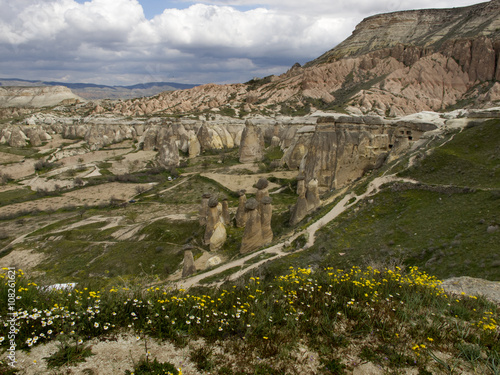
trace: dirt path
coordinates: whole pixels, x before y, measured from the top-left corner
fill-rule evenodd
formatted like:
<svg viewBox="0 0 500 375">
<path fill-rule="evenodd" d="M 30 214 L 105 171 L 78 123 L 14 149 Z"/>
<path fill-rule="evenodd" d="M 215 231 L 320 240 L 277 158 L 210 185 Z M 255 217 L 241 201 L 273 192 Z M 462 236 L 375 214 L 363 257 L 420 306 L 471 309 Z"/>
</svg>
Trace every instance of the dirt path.
<svg viewBox="0 0 500 375">
<path fill-rule="evenodd" d="M 253 269 L 257 268 L 264 263 L 269 261 L 276 260 L 291 253 L 283 251 L 286 243 L 290 243 L 300 236 L 304 234 L 308 237 L 308 241 L 304 247 L 294 252 L 295 253 L 302 251 L 313 246 L 316 238 L 316 232 L 323 227 L 336 218 L 346 210 L 361 200 L 377 193 L 382 185 L 394 181 L 401 181 L 413 183 L 417 183 L 417 181 L 408 179 L 400 178 L 391 175 L 375 178 L 369 185 L 365 192 L 358 196 L 352 192 L 343 197 L 341 201 L 334 206 L 327 214 L 304 230 L 291 235 L 287 240 L 265 249 L 250 254 L 244 257 L 228 263 L 212 270 L 178 282 L 177 281 L 176 287 L 186 289 L 196 285 L 203 279 L 223 272 L 231 268 L 239 266 L 243 266 L 245 262 L 261 254 L 276 254 L 273 256 L 255 263 L 229 276 L 226 280 L 235 280 Z M 215 284 L 221 285 L 222 281 Z"/>
</svg>

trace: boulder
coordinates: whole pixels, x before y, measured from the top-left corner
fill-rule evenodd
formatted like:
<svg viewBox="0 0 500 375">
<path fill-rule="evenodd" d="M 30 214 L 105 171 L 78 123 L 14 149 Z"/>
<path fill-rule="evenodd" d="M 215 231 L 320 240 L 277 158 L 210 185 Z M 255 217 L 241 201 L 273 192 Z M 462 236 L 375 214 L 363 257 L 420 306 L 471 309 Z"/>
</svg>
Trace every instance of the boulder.
<svg viewBox="0 0 500 375">
<path fill-rule="evenodd" d="M 197 270 L 194 263 L 194 258 L 192 252 L 188 250 L 184 252 L 184 263 L 183 268 L 182 277 L 186 277 L 191 275 L 195 273 Z"/>
<path fill-rule="evenodd" d="M 27 130 L 27 134 L 29 138 L 31 146 L 37 147 L 42 145 L 42 140 L 41 135 L 42 131 L 38 129 L 32 129 L 34 128 Z"/>
<path fill-rule="evenodd" d="M 220 221 L 215 225 L 212 236 L 211 235 L 209 245 L 211 251 L 215 251 L 220 249 L 223 245 L 227 239 L 227 235 L 226 230 L 224 224 Z"/>
<path fill-rule="evenodd" d="M 156 146 L 156 138 L 157 134 L 156 129 L 152 128 L 149 128 L 142 136 L 143 140 L 142 145 L 143 143 L 143 150 L 146 151 L 154 150 Z"/>
<path fill-rule="evenodd" d="M 250 163 L 262 160 L 264 155 L 263 152 L 265 147 L 263 134 L 258 127 L 253 124 L 250 120 L 247 120 L 245 124 L 245 128 L 242 133 L 239 151 L 239 161 L 242 163 Z"/>
<path fill-rule="evenodd" d="M 214 267 L 215 266 L 219 265 L 222 261 L 220 257 L 219 256 L 216 256 L 209 258 L 206 263 L 206 268 Z"/>
<path fill-rule="evenodd" d="M 265 245 L 271 243 L 273 239 L 273 234 L 271 226 L 272 214 L 272 198 L 268 196 L 263 198 L 260 205 L 261 207 L 261 220 L 262 240 L 262 244 Z"/>
<path fill-rule="evenodd" d="M 253 197 L 246 202 L 247 220 L 240 249 L 240 253 L 243 254 L 250 252 L 257 249 L 262 246 L 263 243 L 262 236 L 261 215 L 258 209 L 259 204 Z"/>
<path fill-rule="evenodd" d="M 239 190 L 239 201 L 235 219 L 236 219 L 236 227 L 240 228 L 244 228 L 247 220 L 247 213 L 245 207 L 247 201 L 245 193 L 247 191 L 243 190 Z"/>
</svg>

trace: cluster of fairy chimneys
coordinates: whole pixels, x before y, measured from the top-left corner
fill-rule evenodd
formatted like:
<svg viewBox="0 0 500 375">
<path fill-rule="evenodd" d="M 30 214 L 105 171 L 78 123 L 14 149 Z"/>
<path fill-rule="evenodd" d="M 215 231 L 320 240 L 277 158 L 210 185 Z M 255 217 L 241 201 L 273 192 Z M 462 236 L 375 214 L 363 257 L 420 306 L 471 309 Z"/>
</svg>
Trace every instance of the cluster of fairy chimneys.
<svg viewBox="0 0 500 375">
<path fill-rule="evenodd" d="M 265 178 L 260 178 L 256 185 L 257 191 L 254 198 L 247 199 L 245 190 L 240 190 L 238 206 L 234 220 L 234 225 L 239 228 L 245 228 L 240 249 L 241 254 L 248 253 L 272 242 L 273 234 L 271 226 L 272 212 L 272 199 L 269 195 L 268 187 L 269 183 Z M 220 203 L 218 196 L 206 192 L 202 197 L 199 214 L 199 224 L 206 227 L 203 239 L 204 245 L 208 245 L 211 251 L 215 251 L 221 248 L 227 239 L 226 226 L 232 225 L 227 198 L 223 196 Z M 298 197 L 296 205 L 292 209 L 290 224 L 295 225 L 301 221 L 305 216 L 317 208 L 321 202 L 319 197 L 318 180 L 313 178 L 306 184 L 304 177 L 298 176 L 297 181 L 297 191 Z M 192 251 L 185 251 L 183 277 L 196 272 Z"/>
<path fill-rule="evenodd" d="M 319 195 L 318 184 L 318 180 L 314 178 L 312 179 L 306 184 L 305 180 L 303 176 L 299 176 L 297 179 L 297 190 L 298 198 L 296 204 L 292 210 L 292 214 L 290 220 L 290 225 L 295 225 L 305 218 L 305 216 L 319 207 L 321 203 Z"/>
<path fill-rule="evenodd" d="M 257 190 L 255 198 L 247 199 L 245 190 L 239 190 L 239 201 L 237 210 L 234 220 L 234 225 L 239 228 L 245 228 L 240 249 L 240 253 L 244 254 L 257 249 L 272 242 L 273 238 L 273 234 L 271 226 L 272 212 L 272 199 L 269 195 L 268 187 L 269 183 L 265 178 L 260 178 L 256 185 Z M 219 197 L 206 192 L 202 197 L 199 214 L 199 224 L 206 227 L 203 239 L 204 245 L 208 245 L 211 251 L 215 251 L 221 248 L 227 239 L 226 226 L 232 225 L 231 215 L 230 215 L 227 197 L 223 197 L 219 203 Z M 196 272 L 193 255 L 191 251 L 187 250 L 184 255 L 184 266 L 182 276 L 186 277 Z"/>
<path fill-rule="evenodd" d="M 234 221 L 236 227 L 245 229 L 240 250 L 241 253 L 248 253 L 265 245 L 272 242 L 273 236 L 271 227 L 272 207 L 268 189 L 268 181 L 264 178 L 260 178 L 256 185 L 257 191 L 256 196 L 247 200 L 245 190 L 239 190 L 239 201 L 237 210 Z M 205 225 L 205 231 L 203 240 L 205 245 L 208 245 L 211 251 L 215 251 L 221 248 L 227 239 L 226 226 L 232 224 L 227 198 L 223 197 L 221 203 L 217 197 L 207 193 L 202 196 L 199 217 L 200 225 Z"/>
</svg>

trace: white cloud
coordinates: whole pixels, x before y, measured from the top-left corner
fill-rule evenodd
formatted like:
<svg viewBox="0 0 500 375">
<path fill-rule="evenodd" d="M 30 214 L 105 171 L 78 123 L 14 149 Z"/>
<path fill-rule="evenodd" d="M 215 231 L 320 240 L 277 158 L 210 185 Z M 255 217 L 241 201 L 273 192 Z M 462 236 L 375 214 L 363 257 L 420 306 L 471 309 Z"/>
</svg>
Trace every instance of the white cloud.
<svg viewBox="0 0 500 375">
<path fill-rule="evenodd" d="M 471 0 L 412 0 L 408 1 L 392 0 L 379 1 L 367 0 L 338 1 L 316 0 L 305 2 L 301 0 L 269 0 L 257 4 L 252 0 L 218 0 L 195 4 L 183 9 L 167 9 L 150 20 L 146 19 L 142 6 L 137 0 L 90 0 L 82 4 L 72 0 L 0 0 L 0 52 L 2 56 L 0 71 L 10 77 L 52 79 L 62 77 L 71 81 L 85 80 L 100 83 L 120 83 L 136 79 L 140 82 L 157 79 L 196 83 L 245 81 L 255 76 L 282 73 L 296 61 L 303 63 L 317 57 L 350 35 L 354 27 L 362 18 L 377 13 L 412 8 L 457 6 L 471 4 Z M 244 6 L 254 8 L 243 12 L 231 6 Z"/>
</svg>

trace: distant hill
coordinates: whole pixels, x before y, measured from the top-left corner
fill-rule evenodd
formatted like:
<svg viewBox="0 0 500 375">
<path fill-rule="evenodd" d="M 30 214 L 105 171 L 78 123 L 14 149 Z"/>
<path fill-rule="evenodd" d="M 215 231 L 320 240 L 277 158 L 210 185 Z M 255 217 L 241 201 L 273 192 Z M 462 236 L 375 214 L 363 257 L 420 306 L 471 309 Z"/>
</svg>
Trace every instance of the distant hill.
<svg viewBox="0 0 500 375">
<path fill-rule="evenodd" d="M 131 99 L 141 97 L 153 96 L 165 91 L 170 91 L 194 88 L 196 85 L 183 84 L 171 82 L 151 82 L 126 86 L 112 86 L 89 83 L 71 83 L 50 81 L 32 80 L 27 80 L 14 78 L 12 79 L 0 78 L 0 86 L 64 86 L 70 89 L 77 95 L 85 99 L 91 100 L 98 99 Z"/>
</svg>

